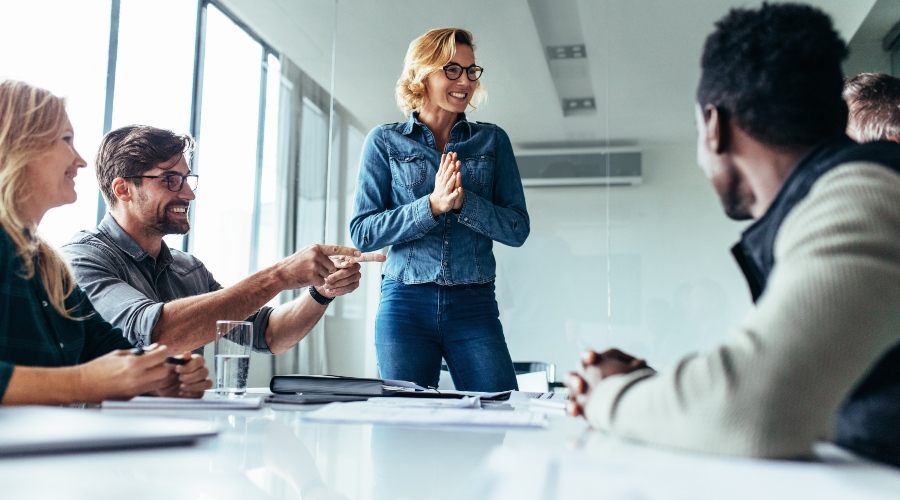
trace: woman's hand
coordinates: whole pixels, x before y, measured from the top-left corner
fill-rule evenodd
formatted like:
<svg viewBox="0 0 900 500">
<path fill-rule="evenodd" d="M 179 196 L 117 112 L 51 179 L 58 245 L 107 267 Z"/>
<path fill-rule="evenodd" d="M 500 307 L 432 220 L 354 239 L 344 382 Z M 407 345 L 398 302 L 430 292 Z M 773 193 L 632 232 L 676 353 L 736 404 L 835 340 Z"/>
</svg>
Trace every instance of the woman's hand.
<svg viewBox="0 0 900 500">
<path fill-rule="evenodd" d="M 457 153 L 451 152 L 442 155 L 441 162 L 435 178 L 435 187 L 433 192 L 429 196 L 430 207 L 432 215 L 436 216 L 462 206 L 463 191 L 461 184 L 461 176 L 460 172 L 461 162 L 457 160 Z"/>
</svg>

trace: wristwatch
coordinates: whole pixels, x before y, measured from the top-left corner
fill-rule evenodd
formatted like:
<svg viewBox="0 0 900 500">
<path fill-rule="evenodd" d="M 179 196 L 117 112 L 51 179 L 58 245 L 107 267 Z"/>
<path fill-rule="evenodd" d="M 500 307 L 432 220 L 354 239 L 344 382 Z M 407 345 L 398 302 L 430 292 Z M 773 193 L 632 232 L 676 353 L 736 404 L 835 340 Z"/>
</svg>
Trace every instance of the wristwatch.
<svg viewBox="0 0 900 500">
<path fill-rule="evenodd" d="M 322 305 L 327 305 L 331 303 L 334 299 L 334 297 L 330 298 L 325 296 L 321 294 L 316 290 L 314 286 L 309 286 L 308 290 L 312 298 L 317 302 Z"/>
</svg>

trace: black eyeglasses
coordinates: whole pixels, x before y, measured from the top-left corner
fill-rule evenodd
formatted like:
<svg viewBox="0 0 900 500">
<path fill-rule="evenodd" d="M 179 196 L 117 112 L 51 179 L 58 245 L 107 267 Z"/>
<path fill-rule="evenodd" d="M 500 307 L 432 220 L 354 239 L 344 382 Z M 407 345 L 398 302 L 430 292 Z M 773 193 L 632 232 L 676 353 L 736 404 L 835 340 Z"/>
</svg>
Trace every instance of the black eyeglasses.
<svg viewBox="0 0 900 500">
<path fill-rule="evenodd" d="M 469 81 L 477 81 L 485 70 L 481 67 L 473 64 L 467 67 L 463 67 L 457 63 L 450 63 L 442 67 L 442 68 L 446 76 L 449 80 L 456 80 L 460 78 L 464 72 L 464 70 Z"/>
<path fill-rule="evenodd" d="M 125 176 L 122 178 L 129 179 L 138 178 L 161 179 L 165 179 L 166 184 L 168 189 L 173 192 L 181 192 L 186 181 L 192 191 L 196 191 L 198 186 L 198 175 L 194 174 L 183 175 L 172 174 L 149 176 L 145 175 Z"/>
</svg>

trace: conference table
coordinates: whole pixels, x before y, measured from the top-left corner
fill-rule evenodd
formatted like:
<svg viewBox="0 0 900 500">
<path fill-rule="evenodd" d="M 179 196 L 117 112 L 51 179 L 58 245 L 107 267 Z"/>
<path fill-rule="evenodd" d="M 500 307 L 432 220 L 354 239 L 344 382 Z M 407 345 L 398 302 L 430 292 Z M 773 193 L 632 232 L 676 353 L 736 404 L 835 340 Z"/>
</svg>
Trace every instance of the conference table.
<svg viewBox="0 0 900 500">
<path fill-rule="evenodd" d="M 870 463 L 829 444 L 816 445 L 816 458 L 805 462 L 739 459 L 680 452 L 626 442 L 588 428 L 584 420 L 548 413 L 546 427 L 525 429 L 325 423 L 308 421 L 305 415 L 320 406 L 266 405 L 255 410 L 158 410 L 137 412 L 142 416 L 204 420 L 217 427 L 219 434 L 186 446 L 147 448 L 0 458 L 0 497 L 7 499 L 32 498 L 65 499 L 414 499 L 529 499 L 540 500 L 578 498 L 627 499 L 697 499 L 900 498 L 900 469 Z M 514 392 L 509 401 L 473 411 L 533 411 L 526 396 Z"/>
</svg>

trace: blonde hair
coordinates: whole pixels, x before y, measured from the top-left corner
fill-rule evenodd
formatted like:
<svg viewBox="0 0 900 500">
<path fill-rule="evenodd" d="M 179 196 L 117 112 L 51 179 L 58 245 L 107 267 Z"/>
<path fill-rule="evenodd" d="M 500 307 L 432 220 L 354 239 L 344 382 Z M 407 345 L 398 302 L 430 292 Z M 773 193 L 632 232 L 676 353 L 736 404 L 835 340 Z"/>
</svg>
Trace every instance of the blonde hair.
<svg viewBox="0 0 900 500">
<path fill-rule="evenodd" d="M 9 235 L 22 262 L 21 276 L 26 280 L 34 277 L 36 260 L 42 284 L 54 309 L 65 318 L 73 319 L 72 310 L 65 308 L 65 300 L 75 288 L 74 280 L 63 258 L 43 239 L 37 235 L 37 227 L 23 216 L 19 208 L 36 193 L 26 185 L 26 166 L 52 148 L 65 126 L 67 118 L 64 100 L 43 89 L 21 82 L 8 80 L 0 83 L 0 223 Z"/>
<path fill-rule="evenodd" d="M 396 87 L 396 101 L 399 107 L 407 117 L 413 112 L 419 112 L 427 101 L 427 94 L 424 81 L 431 73 L 442 70 L 443 66 L 450 62 L 456 53 L 456 44 L 462 44 L 470 46 L 474 52 L 476 48 L 472 34 L 467 30 L 456 28 L 437 28 L 429 31 L 411 42 L 404 61 L 404 68 Z M 469 105 L 474 109 L 483 101 L 486 95 L 480 81 L 476 81 L 472 100 Z"/>
</svg>

